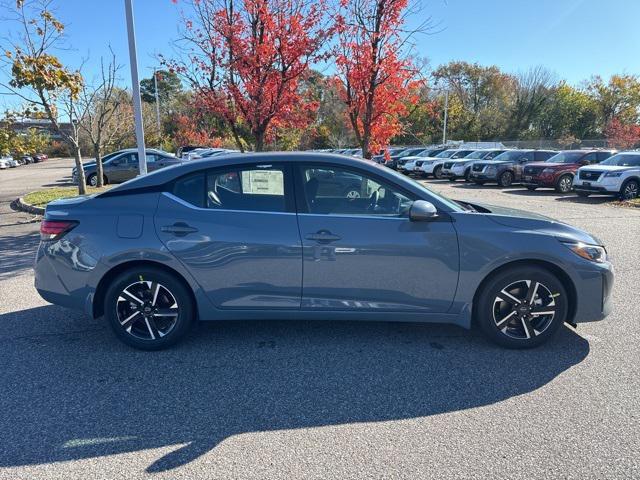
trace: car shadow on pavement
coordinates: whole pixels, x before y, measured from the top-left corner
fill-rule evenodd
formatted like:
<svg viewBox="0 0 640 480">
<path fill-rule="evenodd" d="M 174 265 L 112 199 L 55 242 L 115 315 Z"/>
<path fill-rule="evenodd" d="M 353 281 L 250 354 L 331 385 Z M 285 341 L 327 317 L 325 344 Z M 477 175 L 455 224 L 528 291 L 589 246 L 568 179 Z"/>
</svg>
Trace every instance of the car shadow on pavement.
<svg viewBox="0 0 640 480">
<path fill-rule="evenodd" d="M 24 254 L 27 252 L 31 253 L 35 251 L 40 240 L 40 236 L 39 232 L 32 232 L 30 233 L 20 234 L 0 237 L 0 280 L 11 277 L 22 271 L 30 269 L 33 267 L 35 253 L 33 254 Z"/>
<path fill-rule="evenodd" d="M 616 200 L 616 198 L 609 196 L 598 196 L 580 197 L 576 195 L 570 195 L 557 198 L 556 200 L 560 201 L 583 204 L 603 204 L 610 203 Z"/>
<path fill-rule="evenodd" d="M 199 324 L 182 344 L 162 352 L 140 352 L 119 344 L 101 320 L 90 320 L 79 314 L 51 305 L 0 315 L 1 405 L 0 430 L 4 439 L 0 447 L 0 468 L 77 460 L 163 447 L 172 449 L 145 468 L 147 472 L 167 471 L 185 465 L 210 451 L 227 438 L 240 434 L 425 417 L 494 404 L 538 389 L 584 360 L 589 352 L 589 342 L 565 327 L 551 343 L 535 350 L 515 351 L 494 347 L 474 333 L 450 326 L 392 323 L 348 322 L 212 322 Z"/>
<path fill-rule="evenodd" d="M 552 189 L 539 189 L 534 191 L 530 191 L 523 187 L 520 188 L 503 189 L 503 192 L 509 194 L 514 195 L 536 197 L 544 197 L 542 196 L 551 197 L 563 197 L 570 194 L 564 194 L 556 192 Z"/>
</svg>

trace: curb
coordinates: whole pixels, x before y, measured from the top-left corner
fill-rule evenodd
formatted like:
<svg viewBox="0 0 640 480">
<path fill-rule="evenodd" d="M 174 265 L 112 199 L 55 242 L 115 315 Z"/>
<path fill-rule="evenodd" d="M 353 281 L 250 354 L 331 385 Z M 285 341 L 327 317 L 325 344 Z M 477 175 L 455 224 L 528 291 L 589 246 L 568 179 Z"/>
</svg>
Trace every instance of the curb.
<svg viewBox="0 0 640 480">
<path fill-rule="evenodd" d="M 44 215 L 46 209 L 42 207 L 38 207 L 25 203 L 23 198 L 20 197 L 12 202 L 12 207 L 17 210 L 36 215 Z"/>
</svg>

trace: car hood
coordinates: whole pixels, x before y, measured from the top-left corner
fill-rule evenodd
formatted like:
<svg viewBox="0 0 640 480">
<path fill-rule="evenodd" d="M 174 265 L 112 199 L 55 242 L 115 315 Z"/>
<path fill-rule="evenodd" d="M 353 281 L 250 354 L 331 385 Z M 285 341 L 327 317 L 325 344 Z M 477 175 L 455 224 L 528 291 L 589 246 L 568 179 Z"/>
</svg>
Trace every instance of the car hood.
<svg viewBox="0 0 640 480">
<path fill-rule="evenodd" d="M 616 171 L 634 169 L 640 169 L 640 167 L 626 166 L 601 165 L 595 165 L 587 167 L 583 167 L 579 170 L 584 171 Z"/>
<path fill-rule="evenodd" d="M 589 244 L 602 245 L 600 240 L 584 231 L 567 224 L 537 213 L 493 205 L 479 204 L 471 204 L 484 215 L 493 222 L 513 228 L 532 231 L 554 236 L 562 240 L 578 242 Z"/>
</svg>

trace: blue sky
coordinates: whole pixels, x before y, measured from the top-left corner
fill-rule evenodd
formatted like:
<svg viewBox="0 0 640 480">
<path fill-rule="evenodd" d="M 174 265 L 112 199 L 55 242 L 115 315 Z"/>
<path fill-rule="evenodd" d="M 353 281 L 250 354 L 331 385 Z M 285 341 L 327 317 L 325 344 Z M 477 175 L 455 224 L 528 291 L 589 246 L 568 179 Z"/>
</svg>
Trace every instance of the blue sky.
<svg viewBox="0 0 640 480">
<path fill-rule="evenodd" d="M 422 0 L 422 13 L 411 21 L 416 24 L 430 16 L 434 25 L 433 33 L 417 37 L 417 55 L 428 58 L 432 67 L 451 60 L 464 60 L 488 65 L 493 63 L 508 72 L 518 72 L 536 65 L 543 65 L 574 85 L 596 73 L 605 77 L 615 73 L 640 73 L 640 0 Z M 66 23 L 71 50 L 59 53 L 67 64 L 77 66 L 83 58 L 88 58 L 86 76 L 90 78 L 99 64 L 100 56 L 107 55 L 109 43 L 123 66 L 123 82 L 130 84 L 123 0 L 60 0 L 56 1 L 58 17 Z M 154 53 L 171 53 L 171 39 L 176 38 L 180 7 L 167 0 L 134 0 L 141 77 L 149 76 L 155 64 Z"/>
</svg>

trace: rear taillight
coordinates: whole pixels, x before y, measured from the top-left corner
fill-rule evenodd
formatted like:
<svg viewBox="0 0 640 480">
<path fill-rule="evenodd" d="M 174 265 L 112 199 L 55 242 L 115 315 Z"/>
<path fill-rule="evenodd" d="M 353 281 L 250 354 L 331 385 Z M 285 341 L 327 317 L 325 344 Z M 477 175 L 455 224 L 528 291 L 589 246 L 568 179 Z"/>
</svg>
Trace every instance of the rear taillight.
<svg viewBox="0 0 640 480">
<path fill-rule="evenodd" d="M 73 221 L 47 220 L 42 220 L 40 228 L 40 232 L 41 240 L 47 241 L 56 240 L 60 238 L 67 233 L 73 229 L 79 222 Z"/>
</svg>

